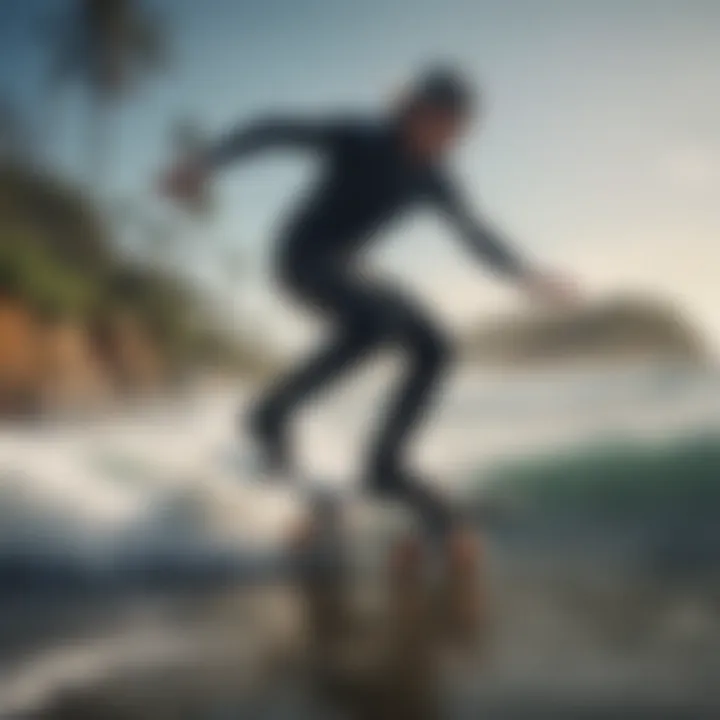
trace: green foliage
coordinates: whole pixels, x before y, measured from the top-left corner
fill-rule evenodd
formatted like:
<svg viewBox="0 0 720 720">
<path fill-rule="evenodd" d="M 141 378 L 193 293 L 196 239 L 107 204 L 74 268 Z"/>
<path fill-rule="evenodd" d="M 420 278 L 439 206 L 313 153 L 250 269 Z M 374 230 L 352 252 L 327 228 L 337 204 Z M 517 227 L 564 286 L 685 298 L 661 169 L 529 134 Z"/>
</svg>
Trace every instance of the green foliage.
<svg viewBox="0 0 720 720">
<path fill-rule="evenodd" d="M 95 300 L 98 290 L 95 283 L 70 266 L 57 260 L 28 231 L 17 228 L 0 227 L 0 287 L 5 293 L 22 296 L 41 314 L 47 316 L 82 316 L 88 313 Z"/>
<path fill-rule="evenodd" d="M 107 230 L 87 198 L 75 187 L 52 176 L 19 167 L 0 166 L 0 222 L 3 234 L 13 233 L 20 224 L 25 234 L 61 263 L 95 274 L 100 272 L 117 262 Z"/>
<path fill-rule="evenodd" d="M 20 298 L 44 317 L 71 317 L 95 328 L 111 327 L 116 315 L 129 315 L 150 334 L 154 343 L 171 365 L 185 366 L 202 362 L 223 360 L 232 363 L 234 348 L 218 329 L 197 293 L 174 275 L 143 265 L 132 264 L 115 253 L 109 237 L 89 202 L 75 190 L 53 179 L 18 169 L 1 168 L 0 173 L 0 293 Z"/>
<path fill-rule="evenodd" d="M 194 325 L 200 322 L 201 308 L 201 301 L 191 289 L 169 274 L 143 266 L 124 265 L 116 268 L 109 278 L 106 288 L 105 303 L 115 310 L 127 311 L 142 318 L 143 322 L 157 340 L 173 354 L 185 354 L 192 342 Z"/>
</svg>

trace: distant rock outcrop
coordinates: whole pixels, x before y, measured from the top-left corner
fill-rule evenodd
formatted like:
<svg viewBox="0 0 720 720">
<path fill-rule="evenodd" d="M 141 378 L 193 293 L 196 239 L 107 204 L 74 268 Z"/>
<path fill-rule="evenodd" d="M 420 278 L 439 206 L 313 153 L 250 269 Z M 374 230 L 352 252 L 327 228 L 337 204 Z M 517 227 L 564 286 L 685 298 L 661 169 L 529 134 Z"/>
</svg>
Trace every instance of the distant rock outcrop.
<svg viewBox="0 0 720 720">
<path fill-rule="evenodd" d="M 666 360 L 686 362 L 700 362 L 707 355 L 704 343 L 699 333 L 677 308 L 662 300 L 638 297 L 621 297 L 572 312 L 542 317 L 519 317 L 498 322 L 471 334 L 466 339 L 464 348 L 466 357 L 476 362 L 486 362 L 490 364 L 528 364 L 562 362 L 609 362 L 635 360 Z"/>
</svg>

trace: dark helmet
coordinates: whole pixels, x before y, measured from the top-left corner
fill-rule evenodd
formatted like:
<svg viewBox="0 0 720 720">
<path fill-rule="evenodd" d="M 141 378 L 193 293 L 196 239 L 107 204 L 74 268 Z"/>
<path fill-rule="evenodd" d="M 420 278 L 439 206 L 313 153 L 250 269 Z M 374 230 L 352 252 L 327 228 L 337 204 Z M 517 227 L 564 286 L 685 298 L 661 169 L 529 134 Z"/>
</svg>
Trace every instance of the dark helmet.
<svg viewBox="0 0 720 720">
<path fill-rule="evenodd" d="M 409 104 L 415 107 L 436 107 L 447 110 L 460 115 L 472 115 L 476 101 L 475 93 L 470 83 L 460 71 L 445 65 L 438 65 L 430 68 L 417 78 L 410 91 Z"/>
</svg>

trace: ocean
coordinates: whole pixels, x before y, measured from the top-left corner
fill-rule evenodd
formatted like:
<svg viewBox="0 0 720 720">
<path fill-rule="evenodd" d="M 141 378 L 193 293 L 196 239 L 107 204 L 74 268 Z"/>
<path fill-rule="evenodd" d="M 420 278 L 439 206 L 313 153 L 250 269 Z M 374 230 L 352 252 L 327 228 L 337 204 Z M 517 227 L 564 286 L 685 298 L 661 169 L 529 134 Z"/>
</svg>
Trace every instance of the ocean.
<svg viewBox="0 0 720 720">
<path fill-rule="evenodd" d="M 714 681 L 720 668 L 720 533 L 716 521 L 720 505 L 720 370 L 710 367 L 639 365 L 634 366 L 482 372 L 465 368 L 450 378 L 416 444 L 416 460 L 431 478 L 475 513 L 485 533 L 496 642 L 492 654 L 465 689 L 452 693 L 456 706 L 493 708 L 493 717 L 525 717 L 516 706 L 556 708 L 547 717 L 564 717 L 560 707 L 608 708 L 607 717 L 620 717 L 624 706 L 675 709 L 674 717 L 700 717 L 698 708 L 720 707 Z M 206 381 L 174 399 L 150 400 L 111 417 L 67 419 L 34 426 L 4 426 L 0 434 L 0 639 L 0 718 L 44 707 L 66 686 L 91 685 L 139 660 L 160 667 L 168 658 L 198 654 L 197 626 L 222 634 L 228 616 L 218 614 L 216 599 L 268 576 L 281 565 L 280 540 L 303 511 L 298 493 L 260 486 L 241 469 L 249 451 L 236 436 L 236 415 L 253 395 L 253 387 Z M 327 487 L 357 492 L 357 469 L 365 439 L 381 413 L 394 367 L 362 374 L 335 396 L 310 407 L 297 424 L 298 456 L 308 474 Z M 232 624 L 245 627 L 247 618 L 233 616 Z"/>
</svg>

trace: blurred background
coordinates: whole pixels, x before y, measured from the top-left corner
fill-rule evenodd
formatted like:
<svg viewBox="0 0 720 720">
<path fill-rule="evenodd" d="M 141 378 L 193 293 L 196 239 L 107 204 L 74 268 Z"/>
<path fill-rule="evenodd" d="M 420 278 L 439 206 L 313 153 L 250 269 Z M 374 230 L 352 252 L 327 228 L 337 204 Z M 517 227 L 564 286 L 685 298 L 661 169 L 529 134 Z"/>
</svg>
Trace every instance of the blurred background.
<svg viewBox="0 0 720 720">
<path fill-rule="evenodd" d="M 535 259 L 577 277 L 589 303 L 558 317 L 527 307 L 516 293 L 476 267 L 433 215 L 413 217 L 395 227 L 370 260 L 375 269 L 416 294 L 457 339 L 460 361 L 415 449 L 434 479 L 476 513 L 483 532 L 492 643 L 481 661 L 442 686 L 446 717 L 718 717 L 720 659 L 720 291 L 717 284 L 720 168 L 720 5 L 711 0 L 489 1 L 377 0 L 355 3 L 322 0 L 3 0 L 0 14 L 0 718 L 147 718 L 319 717 L 292 669 L 298 643 L 293 605 L 272 572 L 282 564 L 281 539 L 303 506 L 292 493 L 252 487 L 237 466 L 246 442 L 236 434 L 236 415 L 260 386 L 313 345 L 323 328 L 284 301 L 269 273 L 275 230 L 287 204 L 318 171 L 306 158 L 274 155 L 235 169 L 213 188 L 202 214 L 188 215 L 156 193 L 158 172 L 236 124 L 276 108 L 319 116 L 338 109 L 382 112 L 418 69 L 439 58 L 460 63 L 484 91 L 484 112 L 455 161 L 476 205 Z M 297 428 L 303 464 L 333 485 L 352 486 L 360 451 L 397 369 L 390 358 L 363 369 L 339 393 L 313 407 Z M 481 524 L 488 503 L 497 511 Z"/>
</svg>

